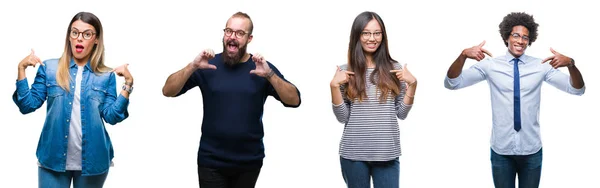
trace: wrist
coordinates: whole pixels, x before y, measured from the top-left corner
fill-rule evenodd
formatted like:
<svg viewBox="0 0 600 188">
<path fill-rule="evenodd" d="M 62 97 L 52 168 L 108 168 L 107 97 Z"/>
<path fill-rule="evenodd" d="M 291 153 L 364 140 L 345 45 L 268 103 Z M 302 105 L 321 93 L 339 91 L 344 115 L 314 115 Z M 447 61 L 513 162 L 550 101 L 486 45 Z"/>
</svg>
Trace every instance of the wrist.
<svg viewBox="0 0 600 188">
<path fill-rule="evenodd" d="M 271 71 L 267 73 L 265 77 L 267 79 L 269 79 L 275 74 L 273 70 L 269 70 Z"/>
<path fill-rule="evenodd" d="M 571 68 L 569 67 L 574 67 L 575 66 L 575 62 L 573 58 L 570 58 L 571 61 L 569 65 L 566 66 L 568 67 Z"/>
<path fill-rule="evenodd" d="M 128 94 L 131 94 L 133 89 L 133 86 L 125 84 L 122 86 L 122 90 L 126 91 Z"/>
<path fill-rule="evenodd" d="M 333 88 L 339 88 L 340 86 L 340 84 L 332 81 L 331 83 L 330 81 L 330 87 Z"/>
<path fill-rule="evenodd" d="M 468 49 L 463 49 L 465 50 L 461 51 L 460 57 L 463 58 L 467 58 L 467 57 L 466 53 Z"/>
<path fill-rule="evenodd" d="M 407 83 L 409 87 L 414 86 L 418 85 L 417 84 L 417 80 L 414 81 L 410 83 L 407 82 Z"/>
<path fill-rule="evenodd" d="M 133 80 L 134 82 L 133 78 L 129 78 L 131 79 L 125 79 L 125 83 L 123 84 L 130 86 L 134 85 L 133 84 Z"/>
<path fill-rule="evenodd" d="M 199 67 L 195 66 L 194 62 L 193 61 L 189 63 L 187 67 L 186 65 L 186 69 L 191 72 L 193 72 L 199 69 Z"/>
</svg>

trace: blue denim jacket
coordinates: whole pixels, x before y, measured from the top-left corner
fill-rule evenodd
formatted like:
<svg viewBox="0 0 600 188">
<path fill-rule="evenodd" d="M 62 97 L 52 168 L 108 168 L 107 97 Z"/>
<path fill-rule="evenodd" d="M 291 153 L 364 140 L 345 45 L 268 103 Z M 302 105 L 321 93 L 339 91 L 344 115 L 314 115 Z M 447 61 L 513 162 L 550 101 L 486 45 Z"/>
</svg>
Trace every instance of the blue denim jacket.
<svg viewBox="0 0 600 188">
<path fill-rule="evenodd" d="M 56 81 L 56 73 L 58 65 L 58 59 L 45 60 L 44 66 L 39 66 L 34 82 L 30 89 L 26 78 L 16 82 L 16 90 L 12 97 L 22 114 L 30 113 L 41 107 L 47 99 L 47 114 L 37 148 L 36 155 L 41 166 L 59 172 L 64 172 L 66 167 L 67 146 L 72 108 L 72 102 L 74 98 L 75 83 L 73 81 L 77 72 L 77 65 L 71 59 L 69 70 L 71 77 L 70 88 L 69 92 L 61 88 Z M 116 96 L 116 79 L 114 73 L 93 73 L 88 61 L 83 71 L 80 97 L 82 136 L 82 176 L 95 175 L 107 172 L 113 157 L 113 148 L 108 134 L 104 126 L 104 121 L 112 125 L 120 122 L 128 117 L 127 109 L 129 100 L 120 95 Z"/>
</svg>

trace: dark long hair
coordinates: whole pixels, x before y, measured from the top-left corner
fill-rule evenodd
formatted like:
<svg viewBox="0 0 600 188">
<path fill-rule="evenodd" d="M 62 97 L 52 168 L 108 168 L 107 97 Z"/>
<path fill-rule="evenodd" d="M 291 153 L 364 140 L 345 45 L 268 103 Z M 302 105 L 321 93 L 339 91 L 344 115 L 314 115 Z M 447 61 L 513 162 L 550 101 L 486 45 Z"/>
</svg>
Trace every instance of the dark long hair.
<svg viewBox="0 0 600 188">
<path fill-rule="evenodd" d="M 350 40 L 348 50 L 348 70 L 355 73 L 353 77 L 350 77 L 346 91 L 347 97 L 352 100 L 357 99 L 362 102 L 366 97 L 366 82 L 367 80 L 365 74 L 367 67 L 366 57 L 360 41 L 362 32 L 368 23 L 372 20 L 376 20 L 382 28 L 382 36 L 381 43 L 377 50 L 373 54 L 373 63 L 375 63 L 375 69 L 369 78 L 369 81 L 375 85 L 380 92 L 379 101 L 383 102 L 387 99 L 390 92 L 390 90 L 394 97 L 400 93 L 400 81 L 389 71 L 394 69 L 393 63 L 398 62 L 391 58 L 388 48 L 387 35 L 384 23 L 379 15 L 373 12 L 365 11 L 358 15 L 355 19 L 353 23 L 350 35 Z M 375 74 L 377 79 L 375 82 Z"/>
</svg>

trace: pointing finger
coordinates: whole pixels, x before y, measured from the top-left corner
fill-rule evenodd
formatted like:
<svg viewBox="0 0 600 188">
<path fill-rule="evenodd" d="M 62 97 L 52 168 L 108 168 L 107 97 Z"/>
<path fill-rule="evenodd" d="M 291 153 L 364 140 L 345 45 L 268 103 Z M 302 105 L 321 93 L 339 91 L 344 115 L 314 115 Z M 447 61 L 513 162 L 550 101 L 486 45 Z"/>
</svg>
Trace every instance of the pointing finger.
<svg viewBox="0 0 600 188">
<path fill-rule="evenodd" d="M 487 50 L 483 48 L 480 49 L 484 52 L 482 53 L 484 53 L 491 57 L 493 57 L 491 53 Z"/>
<path fill-rule="evenodd" d="M 541 61 L 543 62 L 541 62 L 542 64 L 549 60 L 555 59 L 553 58 L 556 56 L 551 56 L 549 57 L 548 57 Z"/>
</svg>

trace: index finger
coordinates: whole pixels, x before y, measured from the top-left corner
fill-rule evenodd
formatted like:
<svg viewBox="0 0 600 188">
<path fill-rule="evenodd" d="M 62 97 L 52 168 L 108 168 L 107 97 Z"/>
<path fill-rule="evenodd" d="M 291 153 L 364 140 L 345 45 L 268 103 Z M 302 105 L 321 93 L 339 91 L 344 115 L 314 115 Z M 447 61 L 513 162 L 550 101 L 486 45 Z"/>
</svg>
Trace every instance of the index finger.
<svg viewBox="0 0 600 188">
<path fill-rule="evenodd" d="M 548 57 L 541 61 L 543 62 L 541 62 L 542 64 L 545 63 L 547 61 L 552 60 L 550 59 L 554 59 L 555 56 L 552 56 Z"/>
<path fill-rule="evenodd" d="M 393 73 L 400 72 L 404 69 L 393 69 L 395 70 L 390 70 L 390 73 Z"/>
<path fill-rule="evenodd" d="M 349 71 L 345 71 L 346 74 L 354 75 L 354 72 Z"/>
<path fill-rule="evenodd" d="M 37 63 L 38 63 L 43 66 L 44 66 L 44 63 L 36 56 L 33 57 L 36 62 Z"/>
<path fill-rule="evenodd" d="M 480 49 L 484 52 L 482 53 L 484 53 L 490 56 L 491 58 L 492 56 L 492 54 L 487 50 L 483 48 Z"/>
</svg>

